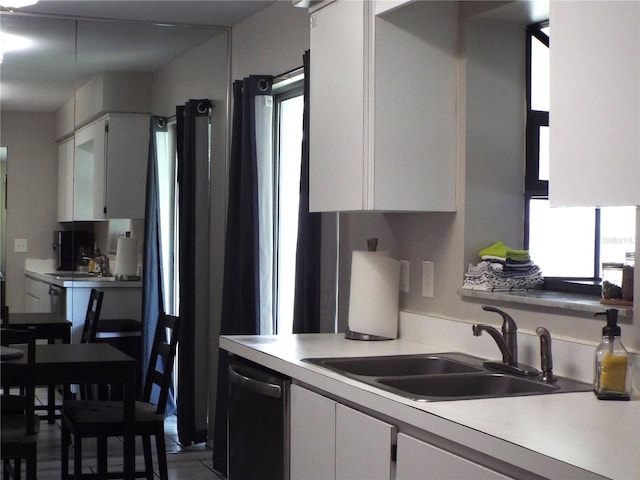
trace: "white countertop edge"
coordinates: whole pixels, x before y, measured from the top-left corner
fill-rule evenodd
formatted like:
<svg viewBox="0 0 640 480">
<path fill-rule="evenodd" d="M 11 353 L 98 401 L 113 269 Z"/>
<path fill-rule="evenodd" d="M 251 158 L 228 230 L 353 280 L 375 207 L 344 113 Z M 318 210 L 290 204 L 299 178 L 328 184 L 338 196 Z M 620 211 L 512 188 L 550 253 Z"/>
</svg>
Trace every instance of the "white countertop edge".
<svg viewBox="0 0 640 480">
<path fill-rule="evenodd" d="M 640 410 L 637 397 L 631 402 L 598 402 L 590 392 L 496 399 L 469 400 L 453 402 L 416 402 L 362 383 L 299 360 L 308 357 L 382 355 L 443 352 L 435 347 L 403 340 L 384 342 L 348 342 L 339 334 L 312 334 L 274 337 L 264 336 L 221 336 L 220 341 L 221 348 L 277 371 L 296 380 L 399 420 L 529 471 L 553 478 L 594 478 L 601 476 L 623 480 L 640 477 L 640 466 L 637 461 L 640 444 L 637 433 L 640 425 Z M 562 423 L 563 415 L 585 411 L 585 418 L 573 429 Z M 606 412 L 608 418 L 625 418 L 624 422 L 615 422 L 615 426 L 594 415 Z M 613 434 L 618 436 L 618 443 L 601 436 L 605 428 L 614 428 Z M 625 463 L 618 461 L 609 463 L 609 458 L 626 459 Z"/>
<path fill-rule="evenodd" d="M 115 276 L 109 277 L 94 277 L 90 279 L 82 278 L 84 279 L 74 280 L 66 278 L 58 278 L 39 272 L 25 270 L 25 275 L 31 278 L 58 286 L 68 288 L 139 288 L 143 285 L 141 280 L 130 281 L 118 280 L 117 281 Z"/>
</svg>

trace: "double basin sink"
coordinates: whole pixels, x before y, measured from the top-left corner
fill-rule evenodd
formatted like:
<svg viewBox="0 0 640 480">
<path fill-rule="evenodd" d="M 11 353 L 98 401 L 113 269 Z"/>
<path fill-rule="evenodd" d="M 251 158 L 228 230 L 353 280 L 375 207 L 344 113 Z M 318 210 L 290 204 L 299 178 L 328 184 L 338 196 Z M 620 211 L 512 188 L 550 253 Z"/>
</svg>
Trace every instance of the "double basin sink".
<svg viewBox="0 0 640 480">
<path fill-rule="evenodd" d="M 367 357 L 309 358 L 302 360 L 389 392 L 420 401 L 437 401 L 505 397 L 585 391 L 592 390 L 592 385 L 563 377 L 556 377 L 550 382 L 543 381 L 534 376 L 521 376 L 497 372 L 485 367 L 483 359 L 459 353 L 404 355 Z"/>
</svg>

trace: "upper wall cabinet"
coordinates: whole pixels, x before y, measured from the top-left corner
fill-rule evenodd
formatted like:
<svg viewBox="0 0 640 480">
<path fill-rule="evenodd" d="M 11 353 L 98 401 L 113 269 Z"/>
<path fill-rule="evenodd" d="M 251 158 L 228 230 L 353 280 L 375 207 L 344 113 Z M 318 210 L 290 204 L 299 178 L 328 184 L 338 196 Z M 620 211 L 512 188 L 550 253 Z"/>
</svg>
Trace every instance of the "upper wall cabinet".
<svg viewBox="0 0 640 480">
<path fill-rule="evenodd" d="M 74 220 L 99 220 L 113 218 L 144 218 L 146 173 L 148 144 L 148 130 L 149 116 L 140 114 L 109 114 L 76 131 L 75 136 L 74 181 Z"/>
<path fill-rule="evenodd" d="M 551 3 L 550 22 L 552 33 L 550 52 L 551 69 L 550 112 L 550 197 L 552 206 L 607 206 L 640 205 L 640 2 L 571 2 L 555 1 Z"/>
<path fill-rule="evenodd" d="M 387 9 L 381 8 L 382 14 L 374 15 L 375 3 L 358 1 L 336 1 L 314 12 L 311 17 L 310 144 L 310 207 L 312 211 L 456 211 L 456 105 L 457 63 L 457 2 L 418 2 Z"/>
</svg>

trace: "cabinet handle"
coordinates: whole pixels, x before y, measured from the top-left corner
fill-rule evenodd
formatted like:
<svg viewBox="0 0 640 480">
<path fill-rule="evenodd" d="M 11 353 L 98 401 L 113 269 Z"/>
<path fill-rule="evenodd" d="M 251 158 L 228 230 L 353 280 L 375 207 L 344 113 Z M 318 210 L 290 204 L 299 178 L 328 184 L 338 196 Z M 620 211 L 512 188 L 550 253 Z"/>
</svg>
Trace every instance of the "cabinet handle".
<svg viewBox="0 0 640 480">
<path fill-rule="evenodd" d="M 258 394 L 276 398 L 281 398 L 282 394 L 282 386 L 275 384 L 261 381 L 242 374 L 237 367 L 232 365 L 233 366 L 229 366 L 229 378 L 230 382 Z"/>
</svg>

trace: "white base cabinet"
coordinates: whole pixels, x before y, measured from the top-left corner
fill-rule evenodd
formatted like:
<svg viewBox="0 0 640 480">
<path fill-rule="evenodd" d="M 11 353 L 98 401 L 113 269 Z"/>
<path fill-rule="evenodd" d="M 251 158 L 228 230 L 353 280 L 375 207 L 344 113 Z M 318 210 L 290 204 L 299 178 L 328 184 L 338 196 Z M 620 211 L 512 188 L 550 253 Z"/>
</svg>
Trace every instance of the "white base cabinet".
<svg viewBox="0 0 640 480">
<path fill-rule="evenodd" d="M 515 477 L 509 477 L 485 465 L 502 465 L 502 469 L 509 472 L 519 469 L 471 450 L 469 455 L 484 459 L 485 466 L 473 460 L 415 437 L 429 437 L 428 432 L 411 431 L 411 435 L 401 432 L 406 426 L 392 424 L 300 386 L 293 383 L 291 387 L 290 430 L 290 471 L 292 480 L 329 480 L 333 479 L 348 480 L 454 480 L 470 478 L 477 480 L 505 480 L 515 478 L 538 478 L 531 473 L 522 471 Z"/>
<path fill-rule="evenodd" d="M 392 446 L 395 442 L 396 427 L 298 386 L 291 385 L 291 480 L 329 480 L 327 479 L 363 480 L 390 479 L 392 470 Z"/>
<path fill-rule="evenodd" d="M 407 435 L 400 432 L 397 441 L 397 461 L 396 480 L 457 480 L 467 478 L 477 480 L 506 480 L 510 478 L 476 463 L 430 444 Z"/>
<path fill-rule="evenodd" d="M 25 277 L 25 313 L 51 313 L 53 305 L 50 293 L 50 284 L 29 277 Z"/>
</svg>

